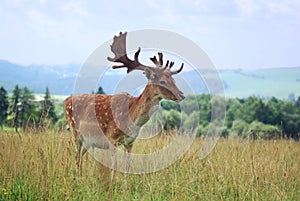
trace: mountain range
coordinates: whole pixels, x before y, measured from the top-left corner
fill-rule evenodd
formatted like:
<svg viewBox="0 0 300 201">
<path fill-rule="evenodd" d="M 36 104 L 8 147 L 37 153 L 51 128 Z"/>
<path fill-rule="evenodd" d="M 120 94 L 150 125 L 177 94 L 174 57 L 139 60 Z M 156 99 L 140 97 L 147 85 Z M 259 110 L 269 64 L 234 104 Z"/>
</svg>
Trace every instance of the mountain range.
<svg viewBox="0 0 300 201">
<path fill-rule="evenodd" d="M 270 68 L 249 70 L 241 69 L 218 70 L 218 75 L 222 82 L 225 92 L 225 97 L 237 97 L 241 98 L 253 95 L 261 97 L 270 97 L 274 96 L 280 98 L 286 99 L 291 93 L 296 96 L 300 96 L 300 67 L 293 67 L 289 68 Z M 35 93 L 44 93 L 47 86 L 53 95 L 69 95 L 74 93 L 74 87 L 79 79 L 82 66 L 78 64 L 60 65 L 28 65 L 26 66 L 12 63 L 4 60 L 0 60 L 0 86 L 3 86 L 10 94 L 17 83 L 21 87 L 26 86 Z M 202 77 L 210 77 L 210 71 L 203 71 L 203 75 L 199 75 L 199 72 L 193 70 L 180 73 L 181 80 L 192 89 L 193 93 L 209 93 L 209 89 L 206 85 L 207 81 Z M 110 94 L 116 92 L 116 85 L 122 85 L 122 79 L 126 78 L 126 71 L 114 71 L 108 70 L 104 76 L 95 83 L 103 88 L 106 93 Z M 137 73 L 136 77 L 125 79 L 125 83 L 135 80 L 137 82 L 146 83 L 145 77 Z M 98 88 L 95 85 L 95 90 Z"/>
</svg>

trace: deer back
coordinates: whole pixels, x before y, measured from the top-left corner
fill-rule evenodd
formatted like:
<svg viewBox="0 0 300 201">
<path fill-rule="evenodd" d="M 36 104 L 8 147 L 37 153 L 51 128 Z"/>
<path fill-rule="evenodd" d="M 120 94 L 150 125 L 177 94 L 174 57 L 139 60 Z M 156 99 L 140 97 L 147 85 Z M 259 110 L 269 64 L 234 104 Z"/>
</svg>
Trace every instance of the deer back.
<svg viewBox="0 0 300 201">
<path fill-rule="evenodd" d="M 94 95 L 88 94 L 71 96 L 66 99 L 64 103 L 64 108 L 66 119 L 68 123 L 71 127 L 71 129 L 74 134 L 75 139 L 78 139 L 79 135 L 85 135 L 84 131 L 80 127 L 81 122 L 87 122 L 97 124 L 103 133 L 111 142 L 111 143 L 115 144 L 124 136 L 126 132 L 130 132 L 129 130 L 131 127 L 132 121 L 130 117 L 129 108 L 131 104 L 135 98 L 126 93 L 120 93 L 122 94 L 110 95 L 106 95 L 98 94 Z"/>
</svg>

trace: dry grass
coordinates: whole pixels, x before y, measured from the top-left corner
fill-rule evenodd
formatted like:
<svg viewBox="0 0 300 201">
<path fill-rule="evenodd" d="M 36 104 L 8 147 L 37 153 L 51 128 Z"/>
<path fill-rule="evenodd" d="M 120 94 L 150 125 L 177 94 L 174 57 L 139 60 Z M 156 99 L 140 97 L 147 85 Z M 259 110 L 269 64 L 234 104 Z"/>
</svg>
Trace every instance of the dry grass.
<svg viewBox="0 0 300 201">
<path fill-rule="evenodd" d="M 173 165 L 161 171 L 149 174 L 137 175 L 128 175 L 117 173 L 114 181 L 110 182 L 110 170 L 101 166 L 89 155 L 85 156 L 82 177 L 77 176 L 74 158 L 74 149 L 71 134 L 67 132 L 63 133 L 56 133 L 52 130 L 41 135 L 28 134 L 0 133 L 0 200 L 198 200 L 300 200 L 300 143 L 288 141 L 259 141 L 253 142 L 234 140 L 220 140 L 211 154 L 202 161 L 198 158 L 202 140 L 196 140 L 186 154 Z M 170 142 L 171 137 L 162 137 L 152 140 L 153 146 L 145 147 L 141 141 L 136 143 L 134 151 L 147 152 L 154 147 L 161 147 L 166 141 Z"/>
</svg>

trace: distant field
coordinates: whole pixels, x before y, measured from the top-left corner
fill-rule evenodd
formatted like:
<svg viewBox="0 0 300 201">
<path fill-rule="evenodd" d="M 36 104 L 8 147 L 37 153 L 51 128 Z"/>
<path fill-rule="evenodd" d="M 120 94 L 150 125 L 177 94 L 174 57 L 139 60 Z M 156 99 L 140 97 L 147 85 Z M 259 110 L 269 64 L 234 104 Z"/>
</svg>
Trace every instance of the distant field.
<svg viewBox="0 0 300 201">
<path fill-rule="evenodd" d="M 61 102 L 65 100 L 68 96 L 66 95 L 52 95 L 52 97 L 53 99 L 58 101 Z M 35 95 L 38 100 L 42 100 L 45 95 L 43 94 L 35 94 Z"/>
<path fill-rule="evenodd" d="M 70 132 L 57 133 L 52 130 L 42 134 L 35 134 L 25 133 L 18 135 L 14 133 L 0 132 L 0 200 L 300 200 L 300 144 L 295 142 L 282 140 L 274 141 L 250 141 L 228 140 L 221 139 L 211 154 L 203 160 L 198 159 L 202 141 L 198 139 L 184 156 L 173 165 L 161 171 L 149 174 L 139 175 L 125 175 L 118 172 L 115 179 L 111 184 L 109 177 L 110 171 L 98 165 L 91 156 L 85 156 L 82 177 L 77 176 L 74 161 L 74 147 Z M 149 149 L 162 146 L 170 139 L 166 137 L 158 137 L 145 146 L 145 141 L 137 141 L 133 151 L 144 153 L 145 147 Z"/>
<path fill-rule="evenodd" d="M 254 70 L 240 69 L 228 69 L 226 70 L 218 69 L 219 74 L 224 84 L 226 97 L 237 97 L 242 98 L 252 96 L 270 97 L 274 96 L 283 99 L 287 99 L 290 93 L 294 93 L 296 97 L 300 96 L 300 92 L 299 88 L 300 82 L 300 67 L 295 66 L 290 68 L 285 67 L 271 68 L 265 68 L 253 67 Z M 75 85 L 78 73 L 81 67 L 80 65 L 52 66 L 35 65 L 23 66 L 6 61 L 0 60 L 0 86 L 3 86 L 10 94 L 17 83 L 22 88 L 26 86 L 35 93 L 43 94 L 48 86 L 52 94 L 63 94 L 67 95 L 74 94 Z M 204 70 L 202 75 L 195 71 L 185 71 L 176 76 L 183 78 L 192 90 L 197 94 L 204 93 L 208 93 L 207 87 L 200 78 L 205 74 Z M 123 79 L 130 76 L 123 73 L 118 73 L 113 71 L 100 79 L 98 84 L 102 87 L 107 94 L 114 94 L 118 83 Z M 136 78 L 144 80 L 142 73 L 139 73 Z M 87 93 L 91 93 L 92 91 L 87 91 Z M 126 91 L 130 92 L 128 88 Z"/>
<path fill-rule="evenodd" d="M 220 75 L 224 83 L 226 94 L 226 96 L 233 97 L 247 97 L 251 95 L 254 95 L 262 97 L 271 97 L 273 96 L 284 99 L 287 99 L 290 93 L 294 93 L 296 97 L 300 96 L 300 68 L 286 68 L 288 69 L 280 68 L 276 68 L 272 69 L 268 69 L 246 70 L 230 70 L 221 72 Z"/>
</svg>

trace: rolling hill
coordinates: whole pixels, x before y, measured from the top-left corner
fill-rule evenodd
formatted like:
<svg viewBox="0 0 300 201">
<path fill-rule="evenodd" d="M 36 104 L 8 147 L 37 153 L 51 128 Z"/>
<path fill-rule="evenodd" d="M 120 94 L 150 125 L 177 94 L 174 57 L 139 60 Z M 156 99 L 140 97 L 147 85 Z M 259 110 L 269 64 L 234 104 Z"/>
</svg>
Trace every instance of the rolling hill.
<svg viewBox="0 0 300 201">
<path fill-rule="evenodd" d="M 296 96 L 300 96 L 300 67 L 295 67 L 293 68 L 275 68 L 248 70 L 239 69 L 237 70 L 220 70 L 219 75 L 223 83 L 225 90 L 225 95 L 228 97 L 246 97 L 253 95 L 263 97 L 269 97 L 273 96 L 286 99 L 292 92 Z M 9 92 L 11 92 L 16 84 L 22 87 L 26 86 L 35 93 L 44 93 L 46 87 L 48 86 L 53 94 L 62 95 L 67 95 L 72 94 L 81 66 L 76 64 L 61 66 L 50 66 L 34 65 L 24 66 L 12 63 L 8 61 L 0 60 L 0 86 L 2 86 Z M 189 71 L 179 74 L 191 87 L 195 93 L 208 93 L 207 89 L 203 81 L 197 72 Z M 109 94 L 115 91 L 115 86 L 121 79 L 125 77 L 125 73 L 109 72 L 99 81 L 98 85 L 100 85 L 104 88 L 105 92 Z M 143 76 L 137 76 L 143 79 Z"/>
<path fill-rule="evenodd" d="M 224 82 L 226 93 L 228 96 L 235 97 L 247 97 L 250 95 L 254 95 L 264 97 L 269 97 L 273 96 L 281 98 L 288 98 L 289 94 L 293 93 L 297 96 L 300 96 L 300 67 L 293 68 L 277 68 L 267 69 L 245 70 L 232 70 L 224 71 L 220 74 Z"/>
</svg>

